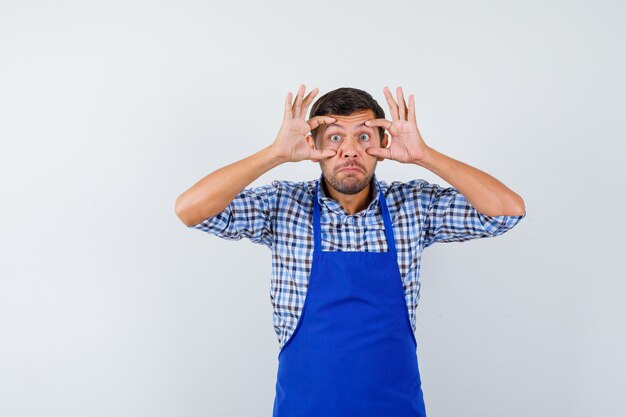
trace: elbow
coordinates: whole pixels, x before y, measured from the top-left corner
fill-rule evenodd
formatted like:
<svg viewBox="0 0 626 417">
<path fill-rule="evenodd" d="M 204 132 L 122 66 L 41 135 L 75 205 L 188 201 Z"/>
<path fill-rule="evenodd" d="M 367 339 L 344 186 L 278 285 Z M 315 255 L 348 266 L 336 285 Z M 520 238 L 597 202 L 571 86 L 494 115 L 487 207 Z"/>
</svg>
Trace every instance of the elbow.
<svg viewBox="0 0 626 417">
<path fill-rule="evenodd" d="M 192 227 L 200 224 L 203 220 L 213 215 L 206 215 L 199 213 L 197 209 L 193 207 L 190 202 L 185 200 L 184 194 L 176 198 L 175 207 L 175 212 L 178 218 L 188 227 Z"/>
<path fill-rule="evenodd" d="M 186 212 L 185 207 L 183 201 L 183 195 L 185 194 L 180 194 L 182 195 L 178 196 L 175 202 L 175 213 L 180 220 L 188 227 L 195 225 L 190 222 L 186 215 Z"/>
<path fill-rule="evenodd" d="M 527 213 L 526 212 L 524 207 L 520 208 L 519 208 L 512 212 L 509 216 L 523 216 Z"/>
<path fill-rule="evenodd" d="M 518 195 L 518 200 L 517 213 L 519 213 L 515 215 L 519 216 L 526 215 L 526 210 L 525 203 L 521 196 Z"/>
<path fill-rule="evenodd" d="M 496 214 L 492 214 L 486 213 L 492 216 L 522 216 L 526 214 L 526 210 L 524 201 L 521 197 L 517 196 L 514 200 L 509 202 L 505 205 L 502 205 Z"/>
<path fill-rule="evenodd" d="M 526 212 L 525 203 L 522 197 L 518 193 L 511 192 L 503 202 L 502 200 L 502 205 L 501 209 L 505 216 L 523 216 Z"/>
<path fill-rule="evenodd" d="M 526 209 L 524 201 L 520 196 L 517 196 L 515 204 L 512 205 L 509 211 L 512 213 L 511 216 L 522 216 L 526 214 Z"/>
</svg>

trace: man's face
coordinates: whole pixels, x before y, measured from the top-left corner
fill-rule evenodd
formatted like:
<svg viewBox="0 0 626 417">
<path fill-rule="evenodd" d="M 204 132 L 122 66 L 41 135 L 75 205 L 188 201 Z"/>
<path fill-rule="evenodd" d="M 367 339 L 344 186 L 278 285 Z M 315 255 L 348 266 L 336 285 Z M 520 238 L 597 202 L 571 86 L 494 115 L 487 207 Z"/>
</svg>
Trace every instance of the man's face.
<svg viewBox="0 0 626 417">
<path fill-rule="evenodd" d="M 375 119 L 375 113 L 369 109 L 365 111 L 355 112 L 348 116 L 329 115 L 337 120 L 333 124 L 321 125 L 322 129 L 315 142 L 315 147 L 320 150 L 331 149 L 336 150 L 336 156 L 319 161 L 324 178 L 337 191 L 344 194 L 356 194 L 363 190 L 371 181 L 379 158 L 370 155 L 365 152 L 365 148 L 386 146 L 387 134 L 385 134 L 382 143 L 379 134 L 378 127 L 368 127 L 363 124 L 366 120 Z M 308 137 L 309 145 L 313 144 L 313 137 Z M 344 169 L 348 167 L 353 169 Z"/>
</svg>

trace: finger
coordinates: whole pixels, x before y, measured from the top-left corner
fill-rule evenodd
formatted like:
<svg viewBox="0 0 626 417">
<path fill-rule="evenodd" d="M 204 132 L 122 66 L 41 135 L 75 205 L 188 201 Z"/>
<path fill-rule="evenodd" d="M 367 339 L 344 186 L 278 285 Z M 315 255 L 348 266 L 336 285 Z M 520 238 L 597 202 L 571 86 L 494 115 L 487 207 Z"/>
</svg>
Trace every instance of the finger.
<svg viewBox="0 0 626 417">
<path fill-rule="evenodd" d="M 408 120 L 413 122 L 416 126 L 417 125 L 416 121 L 415 106 L 414 96 L 412 93 L 409 97 L 409 113 Z"/>
<path fill-rule="evenodd" d="M 384 94 L 389 107 L 393 122 L 399 119 L 398 111 L 398 107 L 392 96 L 390 91 L 386 85 L 384 88 Z"/>
<path fill-rule="evenodd" d="M 371 119 L 364 122 L 366 126 L 371 127 L 382 127 L 388 130 L 391 128 L 392 124 L 393 123 L 383 118 L 378 118 L 380 119 Z"/>
<path fill-rule="evenodd" d="M 403 92 L 401 87 L 398 87 L 396 91 L 398 104 L 399 104 L 399 115 L 402 121 L 407 119 L 407 113 L 406 104 L 404 99 Z"/>
<path fill-rule="evenodd" d="M 336 151 L 327 149 L 325 150 L 310 149 L 309 155 L 309 159 L 313 160 L 315 162 L 332 157 L 336 155 Z"/>
<path fill-rule="evenodd" d="M 301 84 L 298 90 L 298 91 L 294 105 L 294 110 L 293 114 L 294 118 L 299 116 L 301 107 L 302 99 L 303 93 L 304 95 L 305 88 L 304 84 Z"/>
<path fill-rule="evenodd" d="M 319 89 L 316 87 L 304 98 L 303 102 L 303 106 L 299 118 L 305 118 L 308 110 L 308 108 L 316 95 L 318 93 Z"/>
<path fill-rule="evenodd" d="M 366 148 L 366 151 L 369 155 L 386 159 L 391 159 L 391 154 L 390 149 L 386 148 L 372 147 L 368 148 Z"/>
<path fill-rule="evenodd" d="M 316 116 L 308 120 L 307 122 L 309 125 L 311 130 L 316 129 L 319 125 L 323 124 L 332 123 L 336 121 L 336 119 L 330 116 L 319 115 L 321 116 Z"/>
<path fill-rule="evenodd" d="M 285 99 L 284 118 L 284 120 L 291 119 L 292 117 L 292 113 L 291 100 L 292 100 L 291 96 L 291 92 L 288 92 L 288 93 Z"/>
</svg>

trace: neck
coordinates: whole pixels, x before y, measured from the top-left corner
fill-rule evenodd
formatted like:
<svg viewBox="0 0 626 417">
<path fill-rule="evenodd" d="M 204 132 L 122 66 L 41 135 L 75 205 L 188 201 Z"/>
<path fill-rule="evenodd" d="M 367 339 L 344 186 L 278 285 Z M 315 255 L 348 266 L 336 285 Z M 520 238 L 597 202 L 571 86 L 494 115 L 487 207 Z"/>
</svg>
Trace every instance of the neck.
<svg viewBox="0 0 626 417">
<path fill-rule="evenodd" d="M 349 215 L 355 214 L 365 209 L 373 199 L 373 192 L 372 181 L 362 190 L 356 194 L 344 194 L 327 185 L 325 178 L 323 184 L 326 195 L 330 197 L 339 203 Z"/>
</svg>

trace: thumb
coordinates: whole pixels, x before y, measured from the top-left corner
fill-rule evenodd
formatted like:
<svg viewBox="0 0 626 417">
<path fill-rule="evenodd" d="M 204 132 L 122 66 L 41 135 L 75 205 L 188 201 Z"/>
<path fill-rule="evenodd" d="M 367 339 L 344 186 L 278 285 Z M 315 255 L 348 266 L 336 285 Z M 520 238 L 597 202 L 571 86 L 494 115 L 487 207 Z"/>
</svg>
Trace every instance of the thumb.
<svg viewBox="0 0 626 417">
<path fill-rule="evenodd" d="M 309 157 L 309 159 L 315 162 L 319 162 L 320 160 L 332 157 L 336 155 L 336 151 L 328 149 L 324 150 L 311 149 Z"/>
<path fill-rule="evenodd" d="M 366 153 L 367 153 L 372 156 L 379 157 L 387 159 L 390 157 L 390 153 L 388 148 L 372 147 L 368 148 L 366 148 Z"/>
</svg>

